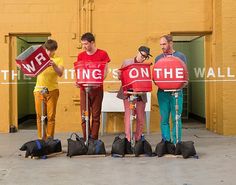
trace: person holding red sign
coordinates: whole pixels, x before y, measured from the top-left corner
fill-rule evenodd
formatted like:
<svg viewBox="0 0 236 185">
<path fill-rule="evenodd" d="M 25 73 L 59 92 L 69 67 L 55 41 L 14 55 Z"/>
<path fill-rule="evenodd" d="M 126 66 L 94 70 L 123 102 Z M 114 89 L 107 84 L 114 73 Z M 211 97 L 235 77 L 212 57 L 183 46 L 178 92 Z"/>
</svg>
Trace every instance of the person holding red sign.
<svg viewBox="0 0 236 185">
<path fill-rule="evenodd" d="M 141 93 L 143 94 L 140 94 L 135 102 L 136 106 L 136 124 L 135 141 L 139 141 L 141 137 L 143 132 L 143 128 L 145 121 L 145 108 L 147 100 L 147 96 L 146 93 Z M 130 126 L 130 108 L 129 95 L 123 90 L 122 85 L 117 95 L 118 99 L 123 99 L 125 112 L 124 120 L 125 128 L 125 133 L 127 141 L 126 144 L 126 153 L 129 154 L 133 153 L 131 146 Z M 151 56 L 150 52 L 150 48 L 149 48 L 145 46 L 140 46 L 142 47 L 139 47 L 137 55 L 133 58 L 125 60 L 122 65 L 121 68 L 123 68 L 129 65 L 136 63 L 142 63 L 146 60 Z M 120 78 L 120 73 L 118 72 L 119 80 Z"/>
<path fill-rule="evenodd" d="M 92 112 L 92 124 L 89 128 L 89 137 L 96 140 L 98 137 L 99 130 L 100 124 L 100 118 L 102 105 L 103 95 L 103 85 L 95 85 L 94 84 L 90 87 L 89 94 L 88 99 L 89 99 L 88 103 L 89 107 L 88 114 L 89 119 Z M 95 43 L 95 38 L 93 34 L 89 32 L 88 32 L 84 34 L 83 34 L 81 38 L 82 48 L 83 46 L 84 51 L 78 54 L 77 61 L 86 62 L 97 62 L 106 63 L 105 71 L 105 75 L 106 77 L 108 64 L 110 61 L 110 59 L 106 51 L 96 48 Z M 84 87 L 79 85 L 80 89 L 80 101 L 81 117 L 85 116 L 83 115 L 86 111 L 86 92 Z M 82 123 L 83 137 L 86 138 L 86 124 L 85 119 L 82 119 Z"/>
<path fill-rule="evenodd" d="M 41 73 L 37 76 L 37 80 L 36 85 L 34 89 L 35 107 L 37 116 L 37 122 L 38 138 L 41 139 L 45 139 L 50 137 L 52 138 L 54 137 L 55 123 L 56 108 L 59 95 L 58 80 L 58 75 L 60 78 L 63 74 L 64 69 L 63 64 L 63 60 L 62 58 L 55 55 L 55 51 L 57 50 L 58 46 L 57 42 L 54 40 L 50 39 L 48 40 L 47 40 L 43 46 L 45 49 L 51 60 L 50 63 L 51 66 L 46 69 Z M 41 125 L 41 107 L 42 97 L 41 92 L 42 88 L 46 88 L 48 89 L 48 93 L 43 94 L 45 111 L 47 116 L 47 121 L 46 136 L 42 136 Z"/>
<path fill-rule="evenodd" d="M 176 112 L 175 107 L 176 103 L 175 96 L 172 95 L 172 92 L 168 92 L 163 90 L 159 88 L 157 94 L 158 101 L 160 109 L 161 119 L 161 124 L 160 122 L 162 137 L 162 141 L 163 141 L 168 143 L 173 142 L 175 145 L 177 141 L 176 138 Z M 155 64 L 159 60 L 164 57 L 173 56 L 177 57 L 183 61 L 185 63 L 187 63 L 186 56 L 182 53 L 173 49 L 173 39 L 171 35 L 165 35 L 160 38 L 160 46 L 163 52 L 162 54 L 158 55 L 155 59 Z M 179 90 L 178 93 L 178 142 L 181 142 L 182 134 L 182 124 L 181 117 L 183 106 L 183 94 L 182 90 Z M 170 129 L 169 120 L 170 114 L 171 112 L 173 126 L 172 127 L 172 134 L 173 140 L 171 141 Z"/>
</svg>

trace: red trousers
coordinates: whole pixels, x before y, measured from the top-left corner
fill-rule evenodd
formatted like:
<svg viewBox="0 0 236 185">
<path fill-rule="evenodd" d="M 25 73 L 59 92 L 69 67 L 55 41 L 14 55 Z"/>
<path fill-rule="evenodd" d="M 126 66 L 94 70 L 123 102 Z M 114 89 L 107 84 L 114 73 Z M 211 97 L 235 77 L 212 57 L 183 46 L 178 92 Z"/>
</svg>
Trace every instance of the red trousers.
<svg viewBox="0 0 236 185">
<path fill-rule="evenodd" d="M 88 96 L 88 103 L 89 111 L 88 109 L 89 125 L 89 135 L 94 139 L 98 139 L 98 136 L 100 124 L 100 118 L 102 105 L 103 95 L 103 88 L 101 87 L 97 87 L 99 88 L 93 88 L 89 91 Z M 86 110 L 86 93 L 84 89 L 80 89 L 80 102 L 81 118 L 82 116 Z M 82 118 L 82 123 L 83 137 L 86 138 L 86 121 L 83 119 Z M 92 117 L 92 124 L 90 124 L 90 117 Z"/>
</svg>

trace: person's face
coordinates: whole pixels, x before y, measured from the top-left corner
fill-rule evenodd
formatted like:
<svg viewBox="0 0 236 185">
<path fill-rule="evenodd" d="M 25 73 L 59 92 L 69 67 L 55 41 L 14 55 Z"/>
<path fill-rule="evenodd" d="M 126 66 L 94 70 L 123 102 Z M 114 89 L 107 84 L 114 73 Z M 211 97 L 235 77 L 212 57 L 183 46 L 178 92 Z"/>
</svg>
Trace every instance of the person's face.
<svg viewBox="0 0 236 185">
<path fill-rule="evenodd" d="M 166 38 L 162 37 L 160 40 L 160 46 L 164 54 L 165 53 L 170 53 L 172 51 L 173 47 L 173 42 L 172 41 L 170 42 L 167 41 Z"/>
<path fill-rule="evenodd" d="M 86 40 L 82 40 L 82 42 L 81 40 L 82 46 L 84 50 L 89 52 L 92 51 L 93 51 L 94 47 L 94 42 L 92 41 L 90 42 Z"/>
<path fill-rule="evenodd" d="M 47 53 L 49 57 L 53 57 L 55 55 L 55 51 L 57 50 L 53 50 L 51 51 L 46 49 L 46 53 Z"/>
<path fill-rule="evenodd" d="M 148 56 L 145 52 L 141 51 L 142 52 L 139 51 L 136 57 L 137 62 L 140 63 L 144 62 L 147 58 L 148 60 Z"/>
</svg>

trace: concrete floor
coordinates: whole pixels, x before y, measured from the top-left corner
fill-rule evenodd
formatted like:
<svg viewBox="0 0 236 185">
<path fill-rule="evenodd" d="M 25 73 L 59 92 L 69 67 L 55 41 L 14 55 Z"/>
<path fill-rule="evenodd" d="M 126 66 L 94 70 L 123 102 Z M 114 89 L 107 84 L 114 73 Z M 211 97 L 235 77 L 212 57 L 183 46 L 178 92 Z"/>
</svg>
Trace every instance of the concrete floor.
<svg viewBox="0 0 236 185">
<path fill-rule="evenodd" d="M 36 130 L 22 130 L 16 133 L 8 134 L 0 134 L 0 185 L 62 185 L 108 185 L 112 184 L 117 185 L 137 185 L 141 184 L 156 185 L 230 185 L 236 185 L 236 154 L 236 137 L 228 137 L 217 135 L 208 131 L 201 127 L 194 128 L 183 129 L 183 140 L 193 140 L 200 159 L 187 159 L 168 157 L 164 157 L 160 158 L 156 157 L 122 158 L 103 157 L 91 158 L 80 157 L 68 158 L 65 153 L 58 156 L 49 158 L 45 160 L 36 160 L 24 158 L 24 153 L 19 151 L 19 147 L 27 141 L 35 139 L 36 134 Z M 108 153 L 110 151 L 112 142 L 115 135 L 107 135 L 100 138 L 105 142 Z M 62 140 L 63 150 L 67 150 L 67 139 L 71 133 L 56 134 L 56 137 Z M 160 140 L 160 134 L 154 133 L 146 137 L 154 147 Z"/>
</svg>

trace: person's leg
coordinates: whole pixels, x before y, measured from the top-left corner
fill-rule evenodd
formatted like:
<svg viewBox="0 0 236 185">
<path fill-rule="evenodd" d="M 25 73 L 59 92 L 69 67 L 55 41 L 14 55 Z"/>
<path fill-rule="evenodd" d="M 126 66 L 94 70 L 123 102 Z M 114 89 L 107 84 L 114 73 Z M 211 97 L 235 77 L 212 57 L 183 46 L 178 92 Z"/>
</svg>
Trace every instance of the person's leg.
<svg viewBox="0 0 236 185">
<path fill-rule="evenodd" d="M 171 96 L 170 93 L 161 91 L 158 91 L 157 94 L 158 100 L 160 111 L 161 119 L 160 123 L 162 136 L 162 139 L 169 141 L 171 140 L 170 133 L 169 117 L 170 115 L 170 100 Z"/>
<path fill-rule="evenodd" d="M 179 91 L 178 94 L 178 142 L 181 142 L 182 138 L 182 123 L 181 116 L 183 108 L 183 95 L 182 91 Z M 176 104 L 176 100 L 174 95 L 172 95 L 171 104 L 171 108 L 172 124 L 172 135 L 174 144 L 176 144 L 177 140 L 176 135 L 176 106 L 175 108 Z"/>
<path fill-rule="evenodd" d="M 136 125 L 135 140 L 138 141 L 140 139 L 143 132 L 143 128 L 145 121 L 145 109 L 146 103 L 145 103 L 142 101 L 137 101 L 136 104 Z"/>
<path fill-rule="evenodd" d="M 47 113 L 47 125 L 46 134 L 47 138 L 52 137 L 52 138 L 54 137 L 55 125 L 56 108 L 59 95 L 59 91 L 60 90 L 56 89 L 52 91 L 49 91 L 49 94 L 46 94 Z"/>
<path fill-rule="evenodd" d="M 41 111 L 42 103 L 41 96 L 40 92 L 34 92 L 35 108 L 37 119 L 37 130 L 38 138 L 41 139 L 42 139 L 41 126 L 41 114 L 42 116 Z M 46 107 L 45 105 L 44 103 L 44 107 Z M 44 113 L 46 113 L 45 110 Z"/>
<path fill-rule="evenodd" d="M 123 100 L 124 104 L 124 111 L 125 109 L 124 118 L 125 134 L 127 139 L 130 143 L 131 139 L 130 132 L 130 103 L 128 99 L 124 99 L 126 100 Z"/>
<path fill-rule="evenodd" d="M 86 139 L 86 121 L 83 117 L 84 114 L 85 116 L 86 108 L 86 93 L 84 89 L 80 89 L 80 103 L 81 119 L 81 123 L 83 135 L 83 138 Z M 88 104 L 89 110 L 88 109 L 89 122 L 88 120 L 89 124 L 89 136 L 90 134 L 90 130 L 91 132 L 90 125 L 90 99 L 88 96 Z"/>
<path fill-rule="evenodd" d="M 90 95 L 91 99 L 91 105 L 92 111 L 91 109 L 92 115 L 92 120 L 91 137 L 94 139 L 98 139 L 98 136 L 100 124 L 100 118 L 102 105 L 103 95 L 103 89 L 101 88 L 96 88 L 98 89 L 93 89 Z"/>
</svg>

